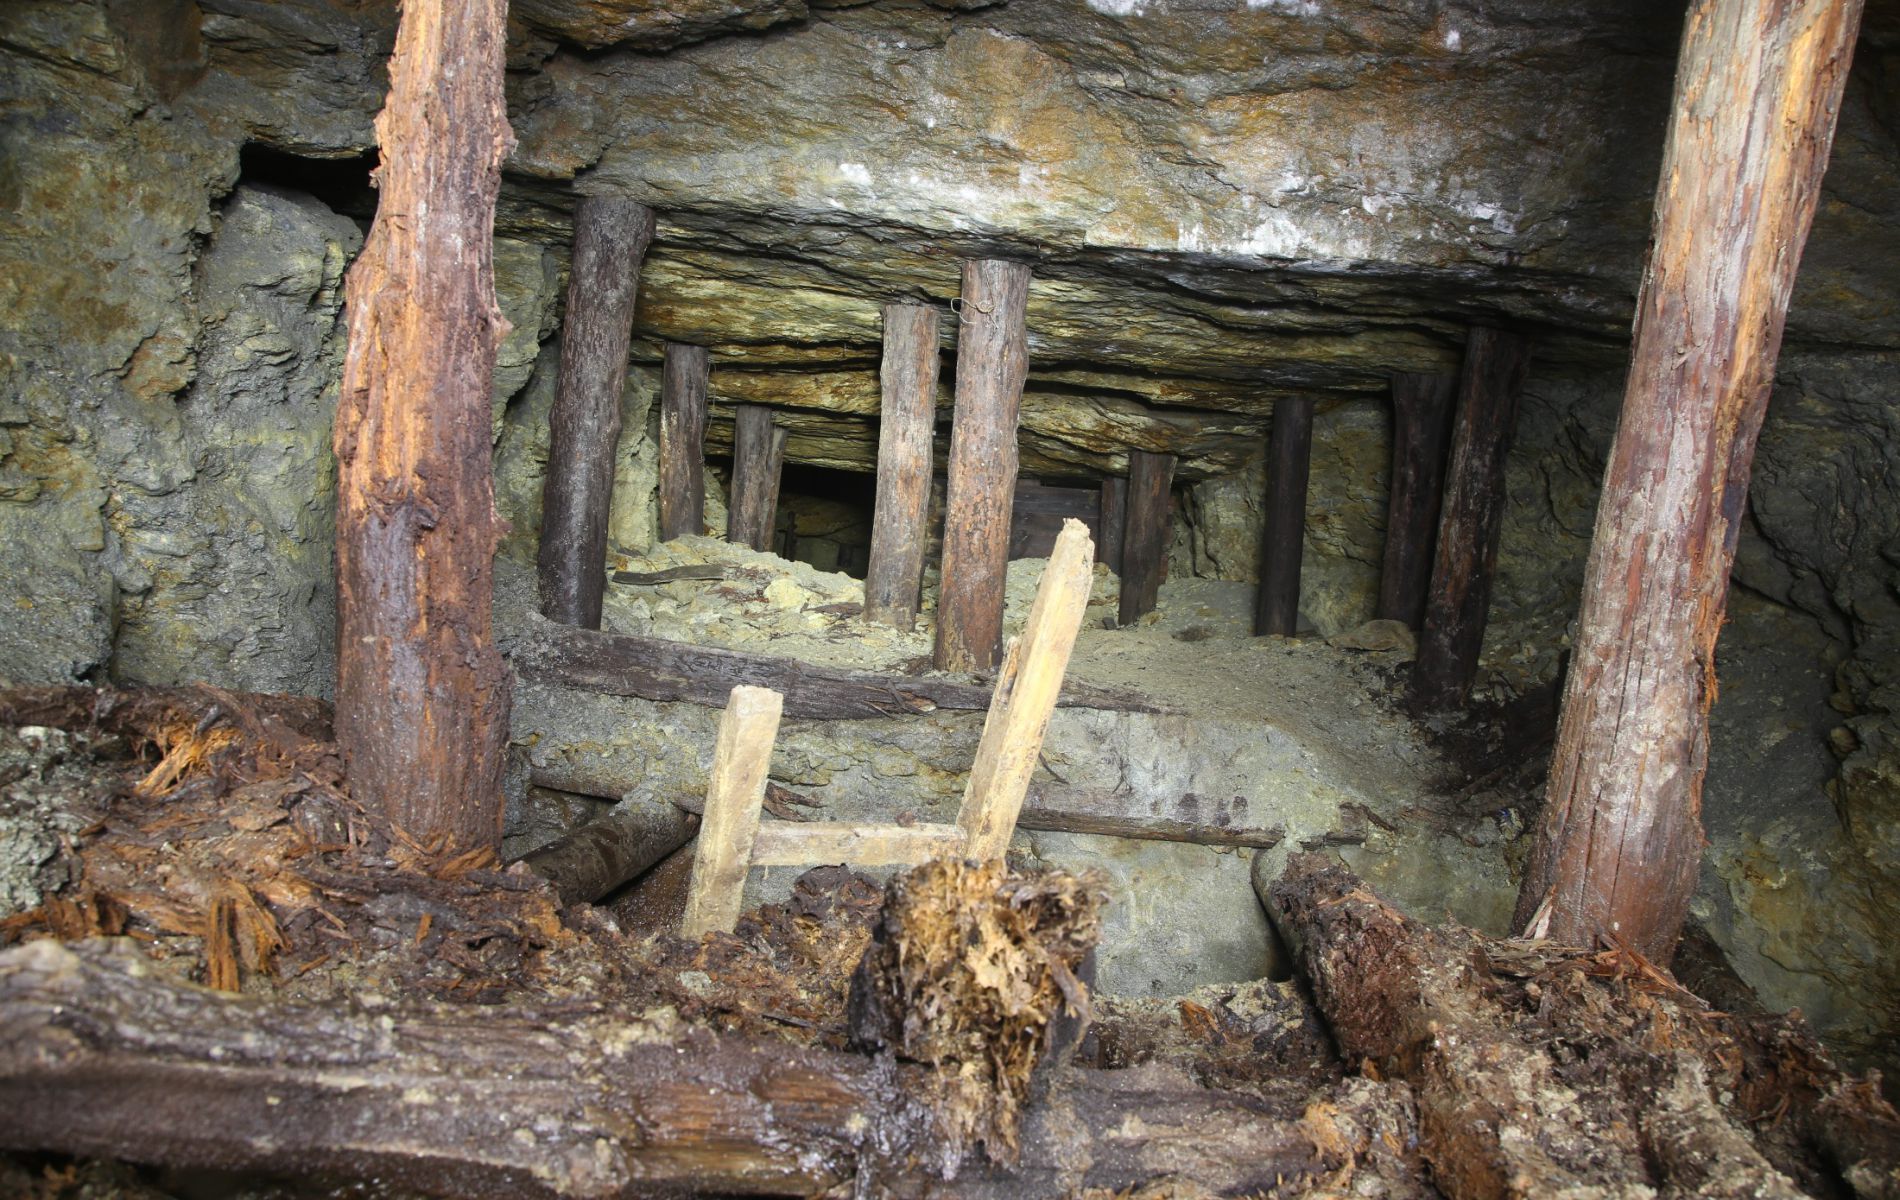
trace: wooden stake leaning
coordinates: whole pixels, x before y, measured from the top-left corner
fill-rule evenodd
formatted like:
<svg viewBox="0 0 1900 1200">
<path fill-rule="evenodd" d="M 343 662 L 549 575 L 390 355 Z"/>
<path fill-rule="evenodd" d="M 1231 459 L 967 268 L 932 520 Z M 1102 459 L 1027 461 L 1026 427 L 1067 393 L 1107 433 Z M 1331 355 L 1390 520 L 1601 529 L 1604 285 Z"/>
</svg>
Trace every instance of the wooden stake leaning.
<svg viewBox="0 0 1900 1200">
<path fill-rule="evenodd" d="M 1071 518 L 1065 522 L 1043 576 L 1023 634 L 1010 642 L 969 778 L 958 822 L 967 837 L 965 856 L 981 861 L 1003 856 L 1013 833 L 1088 600 L 1092 578 L 1093 546 L 1085 525 Z"/>
<path fill-rule="evenodd" d="M 735 926 L 759 823 L 767 771 L 782 711 L 783 696 L 769 689 L 741 685 L 733 689 L 721 721 L 682 929 L 687 938 L 713 931 L 730 932 Z"/>
</svg>

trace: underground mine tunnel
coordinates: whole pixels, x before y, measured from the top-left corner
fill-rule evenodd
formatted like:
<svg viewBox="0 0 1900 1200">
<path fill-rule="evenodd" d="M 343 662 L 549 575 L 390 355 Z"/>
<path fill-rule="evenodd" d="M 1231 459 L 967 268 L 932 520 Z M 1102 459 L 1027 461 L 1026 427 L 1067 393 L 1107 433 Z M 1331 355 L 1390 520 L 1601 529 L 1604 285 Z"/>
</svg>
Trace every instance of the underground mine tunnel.
<svg viewBox="0 0 1900 1200">
<path fill-rule="evenodd" d="M 0 22 L 0 1194 L 38 1197 L 577 1196 L 1900 1196 L 1900 955 L 1900 273 L 1900 12 L 1850 0 L 10 0 Z"/>
</svg>

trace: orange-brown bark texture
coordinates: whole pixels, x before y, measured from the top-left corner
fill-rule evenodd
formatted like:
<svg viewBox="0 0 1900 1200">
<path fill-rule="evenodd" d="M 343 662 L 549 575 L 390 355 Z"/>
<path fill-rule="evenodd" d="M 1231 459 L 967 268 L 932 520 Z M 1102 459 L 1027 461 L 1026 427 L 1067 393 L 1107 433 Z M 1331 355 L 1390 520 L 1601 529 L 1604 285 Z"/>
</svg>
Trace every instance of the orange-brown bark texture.
<svg viewBox="0 0 1900 1200">
<path fill-rule="evenodd" d="M 508 327 L 493 297 L 492 232 L 500 164 L 513 142 L 502 100 L 505 0 L 406 0 L 390 69 L 391 91 L 375 124 L 382 153 L 377 214 L 367 242 L 347 281 L 349 346 L 334 433 L 338 468 L 338 669 L 335 722 L 353 794 L 423 843 L 472 848 L 499 844 L 503 753 L 509 706 L 506 676 L 491 634 L 492 561 L 502 528 L 493 502 L 489 396 L 498 342 Z"/>
<path fill-rule="evenodd" d="M 1714 658 L 1757 433 L 1764 413 L 1798 259 L 1814 213 L 1862 6 L 1859 0 L 1697 0 L 1688 16 L 1625 397 L 1597 519 L 1575 652 L 1556 739 L 1547 805 L 1517 911 L 1518 924 L 1574 944 L 1619 940 L 1663 961 L 1671 954 L 1697 878 L 1702 842 L 1700 802 L 1707 755 L 1707 714 L 1716 692 Z"/>
</svg>

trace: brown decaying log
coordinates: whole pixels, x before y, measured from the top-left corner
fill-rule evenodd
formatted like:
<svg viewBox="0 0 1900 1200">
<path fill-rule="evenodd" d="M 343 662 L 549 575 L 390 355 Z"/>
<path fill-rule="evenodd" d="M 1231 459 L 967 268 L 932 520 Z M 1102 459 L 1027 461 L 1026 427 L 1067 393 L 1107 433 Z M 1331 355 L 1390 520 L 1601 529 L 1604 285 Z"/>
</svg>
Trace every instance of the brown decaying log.
<svg viewBox="0 0 1900 1200">
<path fill-rule="evenodd" d="M 767 687 L 785 694 L 785 716 L 804 719 L 871 719 L 942 709 L 979 710 L 989 707 L 992 688 L 943 680 L 823 667 L 795 660 L 692 645 L 643 636 L 614 634 L 540 622 L 511 645 L 510 660 L 522 678 L 574 689 L 665 702 L 681 701 L 722 709 L 732 687 L 743 684 Z M 1063 689 L 1058 705 L 1121 711 L 1166 712 L 1168 708 L 1135 693 L 1072 683 Z"/>
<path fill-rule="evenodd" d="M 1099 534 L 1100 552 L 1098 559 L 1119 577 L 1123 575 L 1123 554 L 1127 507 L 1127 479 L 1122 477 L 1107 477 L 1101 483 Z"/>
<path fill-rule="evenodd" d="M 757 405 L 738 405 L 734 411 L 733 475 L 728 518 L 727 540 L 762 552 L 771 550 L 787 431 L 775 426 L 772 409 Z"/>
<path fill-rule="evenodd" d="M 970 1197 L 1071 1194 L 1082 1187 L 1125 1189 L 1180 1171 L 1219 1194 L 1265 1193 L 1279 1182 L 1341 1169 L 1366 1135 L 1338 1112 L 1275 1115 L 1250 1097 L 1210 1091 L 1169 1070 L 1063 1071 L 1051 1083 L 1051 1101 L 1028 1114 L 1015 1170 L 966 1166 L 954 1180 L 933 1113 L 940 1091 L 930 1068 L 681 1027 L 667 1010 L 645 1017 L 579 1001 L 548 1008 L 369 1003 L 275 1004 L 166 981 L 134 952 L 101 941 L 67 948 L 45 940 L 0 953 L 0 1146 L 198 1168 L 366 1180 L 439 1197 L 629 1197 L 659 1194 L 818 1194 L 854 1182 L 862 1195 Z"/>
<path fill-rule="evenodd" d="M 1689 14 L 1678 68 L 1675 112 L 1664 155 L 1650 257 L 1641 290 L 1626 395 L 1598 509 L 1576 644 L 1555 743 L 1546 807 L 1516 911 L 1523 928 L 1547 906 L 1551 936 L 1586 944 L 1611 935 L 1665 962 L 1671 953 L 1697 880 L 1702 839 L 1699 808 L 1707 754 L 1707 714 L 1716 692 L 1715 656 L 1757 435 L 1765 410 L 1796 267 L 1817 202 L 1861 9 L 1860 0 L 1700 0 Z"/>
<path fill-rule="evenodd" d="M 1416 631 L 1421 627 L 1430 580 L 1435 536 L 1439 517 L 1456 377 L 1438 374 L 1394 373 L 1391 382 L 1393 413 L 1392 465 L 1382 572 L 1376 617 L 1400 621 Z"/>
<path fill-rule="evenodd" d="M 538 555 L 538 572 L 542 612 L 553 620 L 595 629 L 600 625 L 609 512 L 614 475 L 614 458 L 621 429 L 621 404 L 641 266 L 654 232 L 655 217 L 649 208 L 623 197 L 587 196 L 578 202 L 557 392 L 549 416 L 550 433 Z"/>
<path fill-rule="evenodd" d="M 865 619 L 906 629 L 914 623 L 919 603 L 929 531 L 927 522 L 932 476 L 936 395 L 940 368 L 938 314 L 932 305 L 886 304 L 883 309 L 884 337 L 880 372 L 881 398 L 876 497 L 865 589 Z"/>
<path fill-rule="evenodd" d="M 1176 460 L 1174 456 L 1130 450 L 1123 546 L 1118 624 L 1130 626 L 1155 607 L 1167 557 L 1171 532 L 1171 483 Z"/>
<path fill-rule="evenodd" d="M 621 800 L 614 808 L 523 858 L 524 865 L 553 886 L 564 903 L 593 902 L 634 879 L 690 840 L 699 828 L 700 817 L 664 800 L 630 796 Z"/>
<path fill-rule="evenodd" d="M 1025 311 L 1031 270 L 1022 264 L 996 260 L 978 260 L 963 263 L 956 382 L 935 655 L 938 670 L 985 671 L 996 666 L 1000 654 L 1011 510 L 1018 465 L 1018 414 L 1027 365 Z"/>
<path fill-rule="evenodd" d="M 1291 636 L 1296 631 L 1312 433 L 1314 401 L 1308 397 L 1281 398 L 1274 404 L 1269 452 L 1268 493 L 1254 631 L 1256 635 Z"/>
<path fill-rule="evenodd" d="M 507 678 L 491 632 L 492 562 L 502 529 L 492 498 L 490 395 L 497 345 L 507 326 L 494 297 L 492 241 L 500 163 L 513 144 L 503 102 L 504 0 L 414 0 L 404 6 L 391 65 L 389 97 L 375 124 L 383 156 L 377 217 L 347 280 L 349 346 L 336 416 L 338 633 L 336 729 L 355 799 L 419 838 L 465 848 L 498 847 L 502 820 L 502 778 L 509 713 Z"/>
<path fill-rule="evenodd" d="M 710 363 L 710 352 L 703 347 L 668 342 L 664 347 L 660 429 L 659 532 L 661 540 L 704 534 L 704 448 Z"/>
<path fill-rule="evenodd" d="M 1521 336 L 1482 326 L 1470 329 L 1461 375 L 1460 396 L 1429 589 L 1411 687 L 1414 698 L 1428 708 L 1450 708 L 1464 703 L 1475 680 L 1485 627 L 1505 501 L 1505 464 L 1514 434 L 1518 401 L 1528 371 L 1531 343 Z"/>
</svg>

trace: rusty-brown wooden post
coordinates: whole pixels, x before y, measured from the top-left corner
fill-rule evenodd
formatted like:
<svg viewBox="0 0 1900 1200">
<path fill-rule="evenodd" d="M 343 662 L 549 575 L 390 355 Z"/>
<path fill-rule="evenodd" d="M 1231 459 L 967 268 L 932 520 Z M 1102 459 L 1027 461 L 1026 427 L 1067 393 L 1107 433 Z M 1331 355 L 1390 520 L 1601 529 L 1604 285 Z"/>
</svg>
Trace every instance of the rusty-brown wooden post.
<svg viewBox="0 0 1900 1200">
<path fill-rule="evenodd" d="M 1155 608 L 1171 540 L 1171 484 L 1176 462 L 1175 456 L 1130 450 L 1118 623 L 1127 627 Z"/>
<path fill-rule="evenodd" d="M 768 406 L 744 404 L 735 406 L 731 500 L 728 510 L 727 540 L 764 552 L 771 549 L 787 431 L 775 425 L 772 409 Z"/>
<path fill-rule="evenodd" d="M 503 102 L 505 0 L 408 0 L 401 13 L 385 106 L 374 124 L 382 154 L 378 216 L 348 278 L 348 348 L 334 430 L 337 477 L 338 646 L 335 727 L 355 801 L 386 816 L 420 843 L 455 850 L 500 847 L 504 750 L 509 723 L 508 681 L 491 630 L 492 564 L 501 533 L 492 480 L 490 395 L 497 348 L 506 324 L 495 301 L 491 247 L 501 161 L 513 143 Z"/>
<path fill-rule="evenodd" d="M 1664 963 L 1671 955 L 1698 876 L 1702 836 L 1699 813 L 1708 742 L 1707 713 L 1715 692 L 1715 653 L 1759 426 L 1765 410 L 1796 267 L 1815 209 L 1860 16 L 1861 0 L 1697 0 L 1686 23 L 1648 262 L 1639 298 L 1626 395 L 1599 505 L 1577 639 L 1555 743 L 1546 807 L 1516 910 L 1519 925 L 1575 945 L 1613 937 Z"/>
<path fill-rule="evenodd" d="M 1422 624 L 1433 559 L 1434 540 L 1439 517 L 1456 378 L 1446 374 L 1395 373 L 1390 381 L 1394 418 L 1385 548 L 1376 617 L 1400 621 L 1417 631 Z"/>
<path fill-rule="evenodd" d="M 640 269 L 654 232 L 654 214 L 645 205 L 620 197 L 583 196 L 575 210 L 575 235 L 556 397 L 549 415 L 550 433 L 537 564 L 542 610 L 551 620 L 597 629 L 600 625 L 615 453 L 621 428 L 621 405 Z"/>
<path fill-rule="evenodd" d="M 1123 554 L 1127 507 L 1127 478 L 1110 475 L 1102 480 L 1101 491 L 1099 528 L 1100 553 L 1098 561 L 1105 563 L 1119 578 L 1123 573 Z"/>
<path fill-rule="evenodd" d="M 884 337 L 880 381 L 882 391 L 875 507 L 865 586 L 865 618 L 908 630 L 914 622 L 919 603 L 928 537 L 928 513 L 933 467 L 933 440 L 940 361 L 938 311 L 929 305 L 888 304 L 883 307 Z"/>
<path fill-rule="evenodd" d="M 1000 653 L 1011 516 L 1018 463 L 1018 414 L 1027 365 L 1026 302 L 1031 270 L 1021 263 L 977 259 L 963 263 L 955 395 L 935 658 L 938 669 L 968 671 L 994 668 Z"/>
<path fill-rule="evenodd" d="M 663 349 L 662 403 L 660 427 L 659 534 L 661 541 L 704 533 L 704 447 L 710 362 L 709 350 L 701 346 L 667 343 Z"/>
<path fill-rule="evenodd" d="M 1285 397 L 1274 402 L 1269 452 L 1267 508 L 1263 525 L 1262 552 L 1254 631 L 1256 635 L 1290 636 L 1296 631 L 1311 448 L 1314 401 L 1311 397 Z"/>
<path fill-rule="evenodd" d="M 1531 344 L 1525 337 L 1479 325 L 1470 329 L 1460 380 L 1460 395 L 1428 595 L 1411 686 L 1415 701 L 1428 708 L 1450 708 L 1464 703 L 1474 682 L 1485 629 L 1506 496 L 1505 465 L 1514 434 L 1518 401 L 1528 370 Z"/>
</svg>

